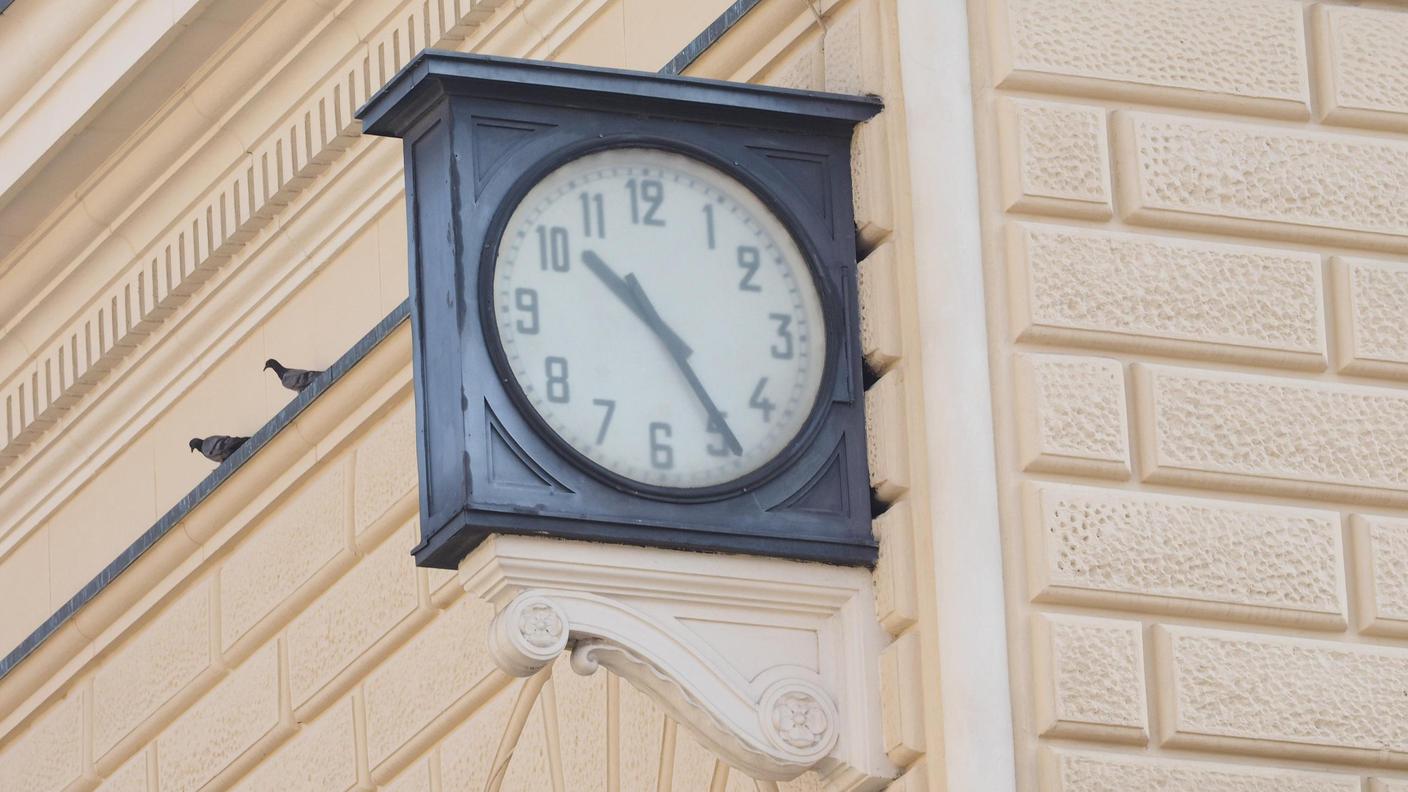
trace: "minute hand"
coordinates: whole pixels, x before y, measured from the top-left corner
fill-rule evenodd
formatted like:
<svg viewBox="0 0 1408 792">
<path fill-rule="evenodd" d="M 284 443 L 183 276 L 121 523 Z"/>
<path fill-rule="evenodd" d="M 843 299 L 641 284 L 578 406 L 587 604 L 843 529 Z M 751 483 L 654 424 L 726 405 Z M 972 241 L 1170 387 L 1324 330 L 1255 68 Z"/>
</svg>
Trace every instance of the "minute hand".
<svg viewBox="0 0 1408 792">
<path fill-rule="evenodd" d="M 741 444 L 728 425 L 724 417 L 708 394 L 687 358 L 693 353 L 663 320 L 633 274 L 629 274 L 623 279 L 635 300 L 642 319 L 662 340 L 693 391 L 704 407 L 712 424 L 718 427 L 728 448 L 736 455 L 741 456 L 743 452 Z"/>
</svg>

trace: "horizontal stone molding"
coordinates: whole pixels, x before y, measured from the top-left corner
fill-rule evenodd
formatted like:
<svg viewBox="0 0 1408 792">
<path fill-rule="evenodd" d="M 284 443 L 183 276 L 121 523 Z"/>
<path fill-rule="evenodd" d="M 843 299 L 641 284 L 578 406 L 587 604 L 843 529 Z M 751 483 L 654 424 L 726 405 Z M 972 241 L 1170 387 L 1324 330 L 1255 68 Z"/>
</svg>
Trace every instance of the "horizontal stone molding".
<svg viewBox="0 0 1408 792">
<path fill-rule="evenodd" d="M 1123 364 L 1114 359 L 1061 355 L 1024 354 L 1017 357 L 1015 382 L 1021 457 L 1024 470 L 1096 476 L 1115 479 L 1128 479 L 1130 471 Z"/>
<path fill-rule="evenodd" d="M 1030 588 L 1036 601 L 1335 630 L 1347 626 L 1341 519 L 1336 512 L 1029 481 L 1022 486 Z"/>
<path fill-rule="evenodd" d="M 1034 90 L 1301 119 L 1309 116 L 1305 36 L 1301 5 L 1273 0 L 1180 0 L 1176 4 L 1153 0 L 1003 0 L 992 3 L 994 73 L 999 87 Z"/>
<path fill-rule="evenodd" d="M 1384 504 L 1408 504 L 1408 391 L 1327 382 L 1155 365 L 1134 364 L 1136 415 L 1143 475 L 1146 481 Z"/>
<path fill-rule="evenodd" d="M 1148 741 L 1142 623 L 1132 621 L 1050 614 L 1035 614 L 1032 624 L 1033 658 L 1037 727 L 1042 735 L 1141 744 Z"/>
<path fill-rule="evenodd" d="M 1112 216 L 1110 172 L 1106 112 L 1103 107 L 1020 99 L 1003 99 L 998 106 L 998 131 L 1002 149 L 1003 200 L 1007 210 L 1105 220 Z"/>
<path fill-rule="evenodd" d="M 1120 110 L 1115 114 L 1113 143 L 1120 166 L 1117 170 L 1117 201 L 1125 218 L 1133 223 L 1395 251 L 1408 251 L 1408 140 L 1306 131 L 1300 129 Z"/>
<path fill-rule="evenodd" d="M 1339 368 L 1344 373 L 1400 379 L 1408 379 L 1408 264 L 1333 256 L 1331 263 L 1333 303 L 1336 320 L 1336 343 Z"/>
<path fill-rule="evenodd" d="M 1408 766 L 1408 700 L 1403 689 L 1408 673 L 1408 649 L 1159 625 L 1154 633 L 1161 730 L 1167 746 L 1377 765 Z"/>
<path fill-rule="evenodd" d="M 1116 790 L 1158 790 L 1162 792 L 1361 792 L 1362 782 L 1358 776 L 1219 762 L 1158 758 L 1144 755 L 1079 751 L 1046 747 L 1039 750 L 1039 762 L 1042 792 L 1112 792 Z"/>
<path fill-rule="evenodd" d="M 1312 370 L 1326 367 L 1321 257 L 1317 254 L 1035 223 L 1009 223 L 1007 234 L 1011 314 L 1014 332 L 1020 340 L 1243 362 Z"/>
<path fill-rule="evenodd" d="M 1356 603 L 1360 629 L 1369 634 L 1408 638 L 1408 520 L 1369 515 L 1352 515 L 1350 522 L 1350 537 L 1353 554 L 1352 565 Z"/>
<path fill-rule="evenodd" d="M 1398 10 L 1384 10 L 1331 5 L 1320 3 L 1311 8 L 1312 34 L 1316 55 L 1318 96 L 1323 120 L 1333 123 L 1355 125 L 1408 132 L 1408 15 Z"/>
</svg>

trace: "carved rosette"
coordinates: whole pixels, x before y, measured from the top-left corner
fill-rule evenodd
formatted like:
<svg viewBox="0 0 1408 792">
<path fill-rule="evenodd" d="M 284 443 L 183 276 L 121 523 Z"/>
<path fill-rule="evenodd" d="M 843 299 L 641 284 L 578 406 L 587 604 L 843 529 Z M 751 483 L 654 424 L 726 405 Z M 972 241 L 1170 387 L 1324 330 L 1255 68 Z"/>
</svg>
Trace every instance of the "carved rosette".
<svg viewBox="0 0 1408 792">
<path fill-rule="evenodd" d="M 817 761 L 829 753 L 836 743 L 838 714 L 830 696 L 820 688 L 802 680 L 790 679 L 774 683 L 762 696 L 758 710 L 761 729 L 776 749 L 793 755 L 798 762 Z"/>
<path fill-rule="evenodd" d="M 567 616 L 559 606 L 544 596 L 526 594 L 517 598 L 496 617 L 490 629 L 489 650 L 497 665 L 507 673 L 521 677 L 531 676 L 565 650 L 569 637 Z"/>
</svg>

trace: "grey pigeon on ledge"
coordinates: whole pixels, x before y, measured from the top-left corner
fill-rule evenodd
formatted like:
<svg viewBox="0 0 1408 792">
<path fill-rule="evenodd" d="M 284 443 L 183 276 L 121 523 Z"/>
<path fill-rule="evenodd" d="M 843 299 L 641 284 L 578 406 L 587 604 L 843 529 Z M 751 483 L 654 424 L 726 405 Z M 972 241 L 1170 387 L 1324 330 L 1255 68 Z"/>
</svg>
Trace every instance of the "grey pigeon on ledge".
<svg viewBox="0 0 1408 792">
<path fill-rule="evenodd" d="M 264 370 L 273 369 L 279 378 L 282 385 L 287 388 L 296 392 L 300 392 L 307 388 L 317 376 L 323 373 L 322 371 L 290 368 L 284 366 L 274 359 L 271 358 L 265 361 Z"/>
<path fill-rule="evenodd" d="M 213 435 L 205 438 L 192 438 L 189 442 L 189 446 L 192 451 L 200 451 L 207 459 L 219 463 L 223 462 L 243 445 L 250 437 Z"/>
</svg>

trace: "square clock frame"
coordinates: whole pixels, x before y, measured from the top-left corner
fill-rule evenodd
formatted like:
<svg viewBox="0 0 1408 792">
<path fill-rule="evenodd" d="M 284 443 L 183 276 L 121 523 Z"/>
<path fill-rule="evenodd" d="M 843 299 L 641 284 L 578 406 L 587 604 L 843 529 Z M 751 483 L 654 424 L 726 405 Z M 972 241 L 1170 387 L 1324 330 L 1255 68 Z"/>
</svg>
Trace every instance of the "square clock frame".
<svg viewBox="0 0 1408 792">
<path fill-rule="evenodd" d="M 360 111 L 366 133 L 403 138 L 409 221 L 414 370 L 422 539 L 414 553 L 420 566 L 451 568 L 491 534 L 516 534 L 716 552 L 753 554 L 848 565 L 872 565 L 877 557 L 870 519 L 850 165 L 853 126 L 880 111 L 879 100 L 695 79 L 426 50 Z M 793 236 L 817 285 L 826 332 L 826 362 L 815 407 L 795 438 L 751 478 L 694 492 L 653 491 L 596 470 L 543 423 L 520 390 L 497 347 L 489 280 L 507 219 L 529 188 L 553 169 L 587 153 L 614 147 L 647 147 L 686 155 L 722 171 L 750 189 Z"/>
</svg>

